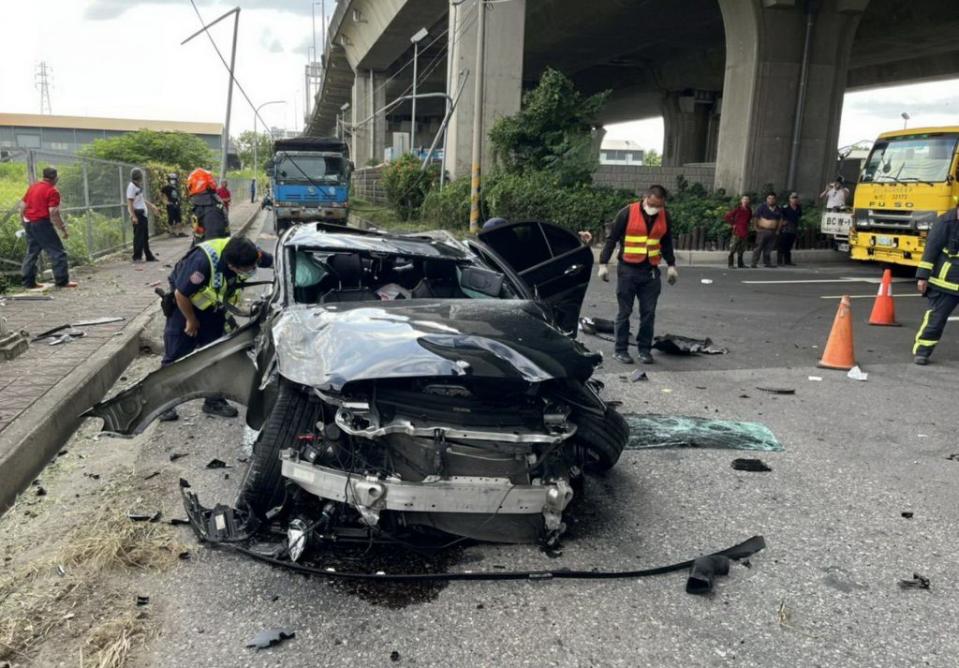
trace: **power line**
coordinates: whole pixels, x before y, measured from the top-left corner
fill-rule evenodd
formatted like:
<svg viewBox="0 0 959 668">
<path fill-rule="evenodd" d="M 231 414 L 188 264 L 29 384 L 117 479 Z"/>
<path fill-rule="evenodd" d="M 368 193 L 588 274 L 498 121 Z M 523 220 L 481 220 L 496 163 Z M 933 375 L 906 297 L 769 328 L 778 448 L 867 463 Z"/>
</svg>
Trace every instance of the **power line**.
<svg viewBox="0 0 959 668">
<path fill-rule="evenodd" d="M 35 75 L 35 86 L 40 92 L 40 114 L 52 115 L 52 107 L 50 97 L 50 90 L 52 75 L 52 68 L 44 61 L 39 61 Z"/>
</svg>

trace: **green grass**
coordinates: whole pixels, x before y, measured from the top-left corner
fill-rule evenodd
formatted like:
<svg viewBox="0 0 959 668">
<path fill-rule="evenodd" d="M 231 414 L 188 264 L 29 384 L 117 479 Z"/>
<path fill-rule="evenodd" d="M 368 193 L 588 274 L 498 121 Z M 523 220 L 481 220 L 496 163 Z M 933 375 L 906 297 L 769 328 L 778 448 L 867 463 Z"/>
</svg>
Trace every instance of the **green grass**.
<svg viewBox="0 0 959 668">
<path fill-rule="evenodd" d="M 351 197 L 350 204 L 351 215 L 364 219 L 383 229 L 393 232 L 419 232 L 436 228 L 436 224 L 431 224 L 425 221 L 416 220 L 410 221 L 402 221 L 394 210 L 388 206 L 377 205 L 356 197 Z"/>
</svg>

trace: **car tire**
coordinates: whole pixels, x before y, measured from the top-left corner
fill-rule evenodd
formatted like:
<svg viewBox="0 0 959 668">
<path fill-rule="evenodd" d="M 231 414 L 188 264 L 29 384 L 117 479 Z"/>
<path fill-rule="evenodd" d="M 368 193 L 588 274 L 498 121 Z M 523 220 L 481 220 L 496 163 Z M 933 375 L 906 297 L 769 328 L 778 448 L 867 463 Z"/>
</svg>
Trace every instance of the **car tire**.
<svg viewBox="0 0 959 668">
<path fill-rule="evenodd" d="M 250 464 L 241 486 L 238 503 L 263 519 L 270 510 L 284 502 L 285 487 L 281 471 L 282 463 L 279 457 L 280 451 L 298 445 L 298 435 L 315 432 L 315 424 L 322 414 L 319 400 L 305 393 L 292 383 L 281 381 L 276 401 L 254 445 Z"/>
<path fill-rule="evenodd" d="M 629 432 L 629 427 L 624 418 L 613 408 L 607 407 L 605 414 L 601 416 L 583 411 L 574 416 L 573 420 L 577 426 L 575 438 L 589 453 L 584 467 L 592 472 L 610 470 L 618 461 L 623 450 L 628 442 Z"/>
</svg>

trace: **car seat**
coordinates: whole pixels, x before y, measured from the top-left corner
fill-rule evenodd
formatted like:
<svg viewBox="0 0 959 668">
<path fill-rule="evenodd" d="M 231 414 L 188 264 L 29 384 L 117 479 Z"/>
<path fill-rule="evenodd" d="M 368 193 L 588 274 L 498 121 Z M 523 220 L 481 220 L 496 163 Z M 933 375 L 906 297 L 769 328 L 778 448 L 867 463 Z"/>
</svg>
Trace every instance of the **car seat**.
<svg viewBox="0 0 959 668">
<path fill-rule="evenodd" d="M 433 298 L 465 298 L 466 296 L 459 287 L 456 264 L 450 261 L 442 261 L 426 259 L 423 263 L 423 272 L 424 276 L 411 292 L 414 299 Z"/>
<path fill-rule="evenodd" d="M 362 259 L 358 253 L 336 254 L 329 257 L 327 263 L 339 282 L 339 287 L 331 289 L 321 299 L 321 303 L 363 301 L 377 301 L 378 298 L 375 293 L 363 284 L 364 272 Z"/>
</svg>

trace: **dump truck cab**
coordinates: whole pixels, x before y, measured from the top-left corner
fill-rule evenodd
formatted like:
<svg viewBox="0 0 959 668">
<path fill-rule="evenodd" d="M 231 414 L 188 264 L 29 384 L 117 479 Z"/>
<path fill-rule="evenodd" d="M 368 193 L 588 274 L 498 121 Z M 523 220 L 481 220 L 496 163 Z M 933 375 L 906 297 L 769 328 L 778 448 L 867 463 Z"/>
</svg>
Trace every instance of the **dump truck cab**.
<svg viewBox="0 0 959 668">
<path fill-rule="evenodd" d="M 273 194 L 274 227 L 278 234 L 294 224 L 304 222 L 329 222 L 347 224 L 349 210 L 349 191 L 352 168 L 347 144 L 338 138 L 306 137 L 298 137 L 289 139 L 275 140 L 274 145 L 274 155 L 268 166 Z"/>
<path fill-rule="evenodd" d="M 875 261 L 915 267 L 921 259 L 930 228 L 942 214 L 959 204 L 959 126 L 910 129 L 884 133 L 879 136 L 863 167 L 855 193 L 853 219 L 849 238 L 851 258 L 855 260 Z"/>
</svg>

